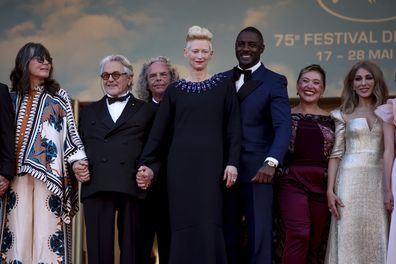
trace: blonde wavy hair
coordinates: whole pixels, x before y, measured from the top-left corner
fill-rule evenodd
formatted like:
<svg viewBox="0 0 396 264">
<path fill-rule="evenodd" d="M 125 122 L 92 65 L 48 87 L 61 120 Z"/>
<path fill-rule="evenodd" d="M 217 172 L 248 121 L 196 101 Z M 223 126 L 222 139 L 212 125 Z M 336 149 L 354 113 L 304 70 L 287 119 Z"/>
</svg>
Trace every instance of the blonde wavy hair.
<svg viewBox="0 0 396 264">
<path fill-rule="evenodd" d="M 373 75 L 375 83 L 372 95 L 373 102 L 373 106 L 376 107 L 380 105 L 385 103 L 388 97 L 388 88 L 384 78 L 383 73 L 379 66 L 375 63 L 371 61 L 366 60 L 360 61 L 354 64 L 346 76 L 344 80 L 344 85 L 341 97 L 341 104 L 340 108 L 342 112 L 349 114 L 353 112 L 357 106 L 359 102 L 359 97 L 355 92 L 353 88 L 353 84 L 355 76 L 358 70 L 363 68 Z"/>
</svg>

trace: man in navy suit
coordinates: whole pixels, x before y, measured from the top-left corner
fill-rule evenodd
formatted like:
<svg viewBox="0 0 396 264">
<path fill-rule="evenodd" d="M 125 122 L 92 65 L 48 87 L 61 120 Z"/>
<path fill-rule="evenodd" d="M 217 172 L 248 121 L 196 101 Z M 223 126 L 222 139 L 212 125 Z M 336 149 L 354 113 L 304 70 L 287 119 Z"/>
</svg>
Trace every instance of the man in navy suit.
<svg viewBox="0 0 396 264">
<path fill-rule="evenodd" d="M 239 65 L 225 74 L 234 80 L 240 103 L 242 123 L 242 142 L 239 173 L 236 185 L 225 193 L 224 230 L 229 263 L 235 263 L 268 264 L 272 263 L 272 218 L 273 190 L 272 181 L 277 167 L 282 161 L 287 150 L 291 131 L 291 116 L 287 90 L 287 78 L 268 69 L 259 61 L 265 47 L 261 32 L 253 27 L 247 27 L 238 34 L 235 44 L 235 52 Z M 241 241 L 243 237 L 242 223 L 245 223 L 247 228 L 247 246 L 245 254 L 241 254 Z"/>
</svg>

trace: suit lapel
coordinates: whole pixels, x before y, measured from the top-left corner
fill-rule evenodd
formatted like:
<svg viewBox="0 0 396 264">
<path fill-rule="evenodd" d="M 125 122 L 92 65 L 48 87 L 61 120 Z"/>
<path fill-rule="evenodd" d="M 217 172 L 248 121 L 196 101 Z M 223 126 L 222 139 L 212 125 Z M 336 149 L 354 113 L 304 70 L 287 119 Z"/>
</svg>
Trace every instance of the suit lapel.
<svg viewBox="0 0 396 264">
<path fill-rule="evenodd" d="M 265 67 L 261 62 L 261 64 L 258 69 L 254 71 L 250 79 L 241 86 L 237 93 L 240 102 L 241 101 L 242 101 L 253 92 L 256 88 L 260 86 L 263 82 L 262 78 L 259 78 L 263 75 Z"/>
<path fill-rule="evenodd" d="M 138 110 L 141 106 L 142 105 L 132 94 L 126 105 L 120 116 L 116 121 L 114 129 L 116 129 L 119 127 L 132 117 Z"/>
<path fill-rule="evenodd" d="M 99 105 L 99 111 L 98 111 L 100 119 L 105 126 L 110 129 L 113 129 L 115 125 L 114 121 L 112 119 L 107 106 L 106 97 L 103 97 Z"/>
<path fill-rule="evenodd" d="M 257 80 L 249 79 L 248 81 L 244 83 L 238 91 L 237 94 L 240 102 L 241 101 L 242 101 L 254 91 L 257 87 L 261 85 L 263 81 L 259 80 Z"/>
</svg>

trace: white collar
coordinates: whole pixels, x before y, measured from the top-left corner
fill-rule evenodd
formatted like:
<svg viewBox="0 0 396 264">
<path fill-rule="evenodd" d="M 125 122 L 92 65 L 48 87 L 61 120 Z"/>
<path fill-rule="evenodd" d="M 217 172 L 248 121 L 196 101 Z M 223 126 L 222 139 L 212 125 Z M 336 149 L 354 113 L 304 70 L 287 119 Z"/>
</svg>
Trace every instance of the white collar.
<svg viewBox="0 0 396 264">
<path fill-rule="evenodd" d="M 258 62 L 258 63 L 251 67 L 246 69 L 243 69 L 244 70 L 251 70 L 252 73 L 256 71 L 261 65 L 261 61 Z M 241 69 L 242 69 L 239 65 L 236 66 Z"/>
</svg>

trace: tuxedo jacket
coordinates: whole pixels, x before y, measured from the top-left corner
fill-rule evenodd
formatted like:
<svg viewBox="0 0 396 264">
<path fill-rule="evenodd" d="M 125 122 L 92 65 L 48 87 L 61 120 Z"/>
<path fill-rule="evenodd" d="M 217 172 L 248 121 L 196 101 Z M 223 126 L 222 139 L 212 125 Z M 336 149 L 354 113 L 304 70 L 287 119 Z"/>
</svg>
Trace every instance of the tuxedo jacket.
<svg viewBox="0 0 396 264">
<path fill-rule="evenodd" d="M 1 83 L 0 84 L 0 174 L 10 180 L 13 178 L 16 173 L 15 148 L 15 114 L 11 98 L 7 86 Z"/>
<path fill-rule="evenodd" d="M 262 64 L 243 85 L 239 90 L 237 94 L 240 102 L 242 130 L 242 136 L 239 175 L 238 180 L 245 182 L 250 182 L 267 157 L 272 157 L 276 159 L 281 163 L 287 151 L 291 132 L 291 114 L 289 100 L 287 92 L 287 79 L 283 76 L 268 69 Z M 223 73 L 232 79 L 233 74 L 232 70 Z"/>
<path fill-rule="evenodd" d="M 107 107 L 106 97 L 81 109 L 79 127 L 80 135 L 83 142 L 88 159 L 91 181 L 82 184 L 81 195 L 82 200 L 98 192 L 104 191 L 125 193 L 138 198 L 144 198 L 147 194 L 137 186 L 136 179 L 137 168 L 139 159 L 151 127 L 155 113 L 154 108 L 149 104 L 137 99 L 131 95 L 121 115 L 114 124 Z"/>
</svg>

